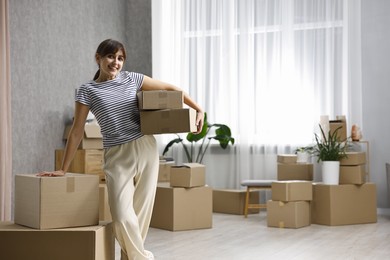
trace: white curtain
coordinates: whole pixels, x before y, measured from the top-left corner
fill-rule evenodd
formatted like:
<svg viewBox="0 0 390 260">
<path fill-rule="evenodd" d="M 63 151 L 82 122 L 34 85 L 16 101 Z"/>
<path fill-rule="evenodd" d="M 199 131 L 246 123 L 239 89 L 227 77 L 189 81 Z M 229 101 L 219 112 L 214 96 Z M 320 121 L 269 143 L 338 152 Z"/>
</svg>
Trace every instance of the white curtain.
<svg viewBox="0 0 390 260">
<path fill-rule="evenodd" d="M 276 179 L 276 155 L 280 153 L 291 153 L 296 146 L 311 144 L 321 115 L 328 115 L 331 119 L 339 115 L 346 115 L 349 125 L 357 124 L 362 128 L 360 64 L 360 1 L 345 0 L 161 0 L 152 0 L 153 32 L 153 77 L 179 85 L 204 107 L 210 122 L 228 124 L 236 140 L 235 146 L 225 151 L 212 147 L 205 159 L 208 171 L 208 183 L 214 187 L 237 188 L 242 179 Z M 178 161 L 182 160 L 182 152 L 178 146 L 172 154 Z M 165 135 L 158 139 L 164 145 L 173 136 Z"/>
<path fill-rule="evenodd" d="M 12 178 L 12 149 L 11 126 L 11 97 L 10 74 L 10 54 L 8 21 L 8 0 L 0 0 L 0 221 L 11 220 L 11 200 Z"/>
</svg>

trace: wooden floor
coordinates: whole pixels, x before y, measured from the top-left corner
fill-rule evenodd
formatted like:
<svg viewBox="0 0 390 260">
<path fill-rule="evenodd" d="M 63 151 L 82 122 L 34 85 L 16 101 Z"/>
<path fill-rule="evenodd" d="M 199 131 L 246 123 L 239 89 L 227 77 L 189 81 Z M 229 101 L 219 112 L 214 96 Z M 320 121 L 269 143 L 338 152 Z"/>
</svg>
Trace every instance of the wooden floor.
<svg viewBox="0 0 390 260">
<path fill-rule="evenodd" d="M 284 229 L 267 227 L 266 220 L 266 212 L 263 211 L 259 214 L 249 215 L 246 220 L 243 216 L 213 213 L 213 228 L 198 230 L 174 232 L 151 228 L 144 248 L 153 252 L 156 260 L 240 260 L 263 259 L 327 259 L 343 259 L 390 259 L 390 215 L 378 215 L 378 222 L 371 224 L 336 226 L 313 225 L 297 229 Z M 120 260 L 120 250 L 117 244 L 116 249 L 116 260 Z"/>
</svg>

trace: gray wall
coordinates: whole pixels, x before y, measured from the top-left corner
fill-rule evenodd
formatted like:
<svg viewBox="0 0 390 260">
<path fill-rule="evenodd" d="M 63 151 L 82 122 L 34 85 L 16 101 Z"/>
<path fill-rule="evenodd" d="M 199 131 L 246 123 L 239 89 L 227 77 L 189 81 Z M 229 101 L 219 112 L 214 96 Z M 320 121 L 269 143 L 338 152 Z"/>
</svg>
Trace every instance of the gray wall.
<svg viewBox="0 0 390 260">
<path fill-rule="evenodd" d="M 125 69 L 139 72 L 150 75 L 152 70 L 151 57 L 151 2 L 143 0 L 120 0 L 116 1 L 98 0 L 33 0 L 9 0 L 11 48 L 11 66 L 13 137 L 13 173 L 32 173 L 44 170 L 54 170 L 54 150 L 63 147 L 62 137 L 65 124 L 71 121 L 73 115 L 74 99 L 74 89 L 92 78 L 97 69 L 94 56 L 98 44 L 103 40 L 109 38 L 117 39 L 125 44 L 128 53 L 128 57 Z"/>
<path fill-rule="evenodd" d="M 390 139 L 388 135 L 390 132 L 390 118 L 388 114 L 390 111 L 390 72 L 389 68 L 390 54 L 390 1 L 386 0 L 362 0 L 362 70 L 363 92 L 363 134 L 365 139 L 370 141 L 370 166 L 371 180 L 377 184 L 378 194 L 378 208 L 390 208 L 390 202 L 387 188 L 387 184 L 385 168 L 385 163 L 390 161 Z"/>
</svg>

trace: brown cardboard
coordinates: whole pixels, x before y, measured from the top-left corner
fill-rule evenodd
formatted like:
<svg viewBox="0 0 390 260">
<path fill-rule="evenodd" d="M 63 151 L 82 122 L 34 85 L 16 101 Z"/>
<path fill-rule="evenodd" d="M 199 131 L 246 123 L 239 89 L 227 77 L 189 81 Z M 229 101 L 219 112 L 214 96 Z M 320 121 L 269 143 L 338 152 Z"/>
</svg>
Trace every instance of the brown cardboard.
<svg viewBox="0 0 390 260">
<path fill-rule="evenodd" d="M 305 180 L 312 181 L 313 179 L 313 164 L 298 163 L 296 164 L 286 164 L 278 163 L 277 166 L 277 180 Z"/>
<path fill-rule="evenodd" d="M 340 165 L 347 166 L 359 165 L 366 164 L 366 153 L 364 152 L 346 152 L 347 158 L 344 158 L 340 160 Z"/>
<path fill-rule="evenodd" d="M 108 193 L 106 184 L 99 184 L 99 221 L 112 221 L 109 204 L 108 197 Z"/>
<path fill-rule="evenodd" d="M 98 175 L 100 183 L 105 183 L 105 175 L 103 170 L 104 158 L 104 153 L 102 149 L 80 149 L 76 151 L 74 157 L 69 166 L 68 171 L 69 172 L 85 173 Z M 55 150 L 55 169 L 57 170 L 61 169 L 64 152 L 64 150 Z"/>
<path fill-rule="evenodd" d="M 338 128 L 341 127 L 338 131 L 337 134 L 339 142 L 340 141 L 345 141 L 347 138 L 347 132 L 346 117 L 344 116 L 336 116 L 336 119 L 334 120 L 329 120 L 329 130 L 331 134 Z M 327 137 L 329 136 L 327 135 L 329 134 L 325 133 Z"/>
<path fill-rule="evenodd" d="M 78 148 L 79 149 L 103 149 L 103 145 L 101 131 L 100 126 L 97 124 L 85 124 L 84 131 L 84 135 L 82 139 Z M 69 133 L 71 129 L 72 125 L 68 125 L 65 129 L 63 137 L 63 139 L 67 140 L 68 138 Z"/>
<path fill-rule="evenodd" d="M 277 162 L 280 163 L 297 163 L 297 155 L 295 154 L 278 154 L 277 157 Z"/>
<path fill-rule="evenodd" d="M 269 200 L 267 203 L 267 223 L 268 227 L 289 228 L 299 228 L 311 225 L 310 224 L 310 202 L 306 201 L 295 201 L 285 202 Z"/>
<path fill-rule="evenodd" d="M 245 206 L 246 190 L 224 189 L 213 189 L 213 212 L 229 214 L 244 215 Z M 250 195 L 249 204 L 259 204 L 259 191 L 251 191 Z M 259 213 L 261 209 L 250 208 L 248 210 L 248 214 L 252 214 Z"/>
<path fill-rule="evenodd" d="M 159 171 L 158 178 L 158 182 L 169 182 L 170 180 L 170 172 L 171 166 L 175 165 L 175 162 L 173 161 L 167 161 L 163 160 L 162 162 L 160 159 L 159 166 Z"/>
<path fill-rule="evenodd" d="M 183 108 L 183 91 L 175 91 L 153 90 L 150 91 L 141 91 L 137 93 L 138 103 L 140 110 L 148 110 L 169 109 L 179 109 Z"/>
<path fill-rule="evenodd" d="M 60 177 L 39 177 L 34 174 L 15 175 L 15 208 L 14 215 L 15 223 L 38 229 L 47 229 L 94 225 L 98 225 L 99 215 L 99 181 L 97 176 L 85 174 L 74 174 L 68 173 L 64 176 Z"/>
<path fill-rule="evenodd" d="M 187 188 L 201 186 L 205 186 L 205 166 L 201 164 L 197 163 L 184 163 L 183 165 L 175 166 L 171 166 L 170 171 L 170 186 L 175 187 L 183 187 Z"/>
<path fill-rule="evenodd" d="M 202 187 L 186 188 L 170 187 L 165 183 L 159 183 L 157 188 L 155 202 L 150 226 L 156 228 L 164 229 L 172 231 L 187 230 L 211 228 L 212 226 L 212 189 L 206 186 Z"/>
<path fill-rule="evenodd" d="M 365 183 L 366 177 L 366 165 L 362 164 L 364 165 L 346 166 L 340 166 L 339 184 L 361 184 Z"/>
<path fill-rule="evenodd" d="M 196 111 L 191 108 L 186 108 L 182 109 L 169 109 L 149 111 L 140 111 L 141 127 L 141 132 L 146 135 L 149 134 L 177 133 L 196 132 L 197 129 L 196 124 Z"/>
<path fill-rule="evenodd" d="M 15 224 L 11 222 L 0 222 L 0 259 L 6 260 L 10 259 L 15 260 L 98 260 L 111 260 L 115 259 L 115 241 L 112 232 L 112 226 L 108 223 L 100 223 L 100 225 L 84 227 L 63 229 L 41 230 L 33 229 Z"/>
<path fill-rule="evenodd" d="M 339 185 L 328 185 L 317 183 L 313 185 L 312 217 L 312 223 L 333 226 L 354 224 L 373 223 L 377 222 L 376 191 L 376 185 L 373 183 L 367 183 L 360 185 L 347 184 Z"/>
<path fill-rule="evenodd" d="M 286 202 L 291 201 L 312 201 L 312 182 L 308 181 L 297 181 L 291 180 L 293 181 L 276 181 L 272 183 L 271 199 L 275 201 L 282 201 Z"/>
</svg>

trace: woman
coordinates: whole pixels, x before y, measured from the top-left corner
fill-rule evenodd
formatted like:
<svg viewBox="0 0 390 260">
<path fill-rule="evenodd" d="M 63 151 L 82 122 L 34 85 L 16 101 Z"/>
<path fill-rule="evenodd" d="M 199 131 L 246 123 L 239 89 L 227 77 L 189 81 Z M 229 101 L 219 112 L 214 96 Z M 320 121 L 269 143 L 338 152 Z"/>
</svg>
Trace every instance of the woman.
<svg viewBox="0 0 390 260">
<path fill-rule="evenodd" d="M 156 142 L 153 136 L 144 136 L 140 131 L 140 121 L 136 93 L 140 91 L 157 90 L 182 90 L 177 87 L 151 78 L 138 73 L 121 71 L 126 58 L 126 52 L 124 47 L 120 42 L 109 39 L 104 41 L 98 46 L 95 57 L 99 68 L 93 80 L 81 85 L 76 96 L 74 120 L 68 139 L 65 151 L 61 170 L 52 172 L 44 172 L 38 175 L 43 176 L 61 176 L 66 173 L 72 160 L 83 135 L 85 122 L 89 111 L 94 114 L 101 128 L 104 150 L 104 164 L 110 208 L 112 216 L 115 235 L 122 249 L 122 259 L 154 259 L 153 254 L 144 249 L 144 243 L 150 223 L 156 188 L 159 162 Z M 197 134 L 201 131 L 203 125 L 204 113 L 201 108 L 185 93 L 183 102 L 197 111 Z"/>
</svg>

